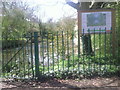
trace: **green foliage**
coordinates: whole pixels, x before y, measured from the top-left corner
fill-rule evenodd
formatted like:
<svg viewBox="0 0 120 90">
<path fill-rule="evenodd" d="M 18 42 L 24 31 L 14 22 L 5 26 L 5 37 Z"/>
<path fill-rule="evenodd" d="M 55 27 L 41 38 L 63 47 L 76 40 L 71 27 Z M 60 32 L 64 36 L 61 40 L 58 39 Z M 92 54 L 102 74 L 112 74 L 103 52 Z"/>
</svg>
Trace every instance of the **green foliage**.
<svg viewBox="0 0 120 90">
<path fill-rule="evenodd" d="M 69 65 L 68 66 L 68 61 L 66 58 L 65 60 L 61 59 L 60 58 L 59 62 L 57 65 L 56 63 L 54 67 L 55 71 L 52 70 L 52 63 L 49 67 L 49 68 L 50 69 L 48 73 L 48 67 L 44 67 L 45 69 L 44 73 L 48 75 L 48 76 L 52 76 L 65 79 L 72 78 L 74 79 L 77 78 L 91 77 L 98 76 L 110 75 L 111 73 L 113 74 L 117 72 L 118 70 L 119 72 L 119 67 L 115 66 L 117 65 L 116 60 L 117 62 L 117 59 L 113 59 L 110 55 L 108 55 L 105 57 L 106 56 L 101 56 L 101 58 L 98 56 L 84 56 L 86 55 L 82 56 L 78 59 L 78 56 L 74 56 L 74 62 L 73 64 L 73 59 L 72 59 L 73 57 L 71 56 L 69 61 Z M 79 68 L 80 67 L 81 68 L 79 72 L 78 68 L 78 64 L 80 64 Z M 59 64 L 59 71 L 58 69 L 58 65 Z M 64 61 L 64 65 L 63 67 L 63 63 Z M 74 70 L 73 68 L 74 65 Z M 64 66 L 64 71 L 63 69 Z M 68 69 L 69 66 L 69 71 Z"/>
<path fill-rule="evenodd" d="M 8 7 L 5 3 L 4 6 L 4 10 L 3 8 L 4 12 L 3 10 L 2 25 L 2 33 L 3 39 L 7 40 L 9 38 L 17 38 L 21 36 L 25 33 L 27 32 L 28 28 L 28 21 L 27 21 L 25 16 L 25 12 L 19 8 L 13 7 L 15 8 L 6 8 Z"/>
<path fill-rule="evenodd" d="M 34 21 L 32 20 L 36 18 L 31 18 L 33 17 L 31 8 L 28 7 L 25 3 L 21 2 L 2 2 L 3 7 L 2 10 L 3 8 L 2 19 L 2 43 L 3 41 L 2 46 L 2 48 L 12 48 L 10 47 L 14 48 L 21 45 L 21 39 L 24 40 L 26 40 L 24 35 L 27 34 L 29 33 L 27 32 L 32 32 L 37 30 L 34 28 L 38 28 L 38 27 L 36 23 L 38 21 Z M 10 43 L 7 43 L 8 42 Z"/>
</svg>

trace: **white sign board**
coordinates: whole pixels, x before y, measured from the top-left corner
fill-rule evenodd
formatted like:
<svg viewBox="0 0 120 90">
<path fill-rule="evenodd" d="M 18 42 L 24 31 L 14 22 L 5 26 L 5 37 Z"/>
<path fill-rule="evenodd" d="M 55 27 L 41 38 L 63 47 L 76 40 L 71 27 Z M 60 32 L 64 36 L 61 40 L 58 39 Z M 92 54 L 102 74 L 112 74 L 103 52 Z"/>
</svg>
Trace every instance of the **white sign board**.
<svg viewBox="0 0 120 90">
<path fill-rule="evenodd" d="M 112 11 L 106 11 L 102 10 L 104 11 L 99 10 L 101 11 L 97 10 L 99 11 L 95 11 L 89 12 L 91 11 L 86 12 L 88 11 L 80 12 L 81 13 L 80 17 L 81 15 L 80 19 L 81 18 L 80 22 L 79 22 L 81 26 L 80 25 L 81 32 L 86 34 L 87 33 L 106 33 L 104 32 L 109 33 L 111 32 L 112 24 Z"/>
</svg>

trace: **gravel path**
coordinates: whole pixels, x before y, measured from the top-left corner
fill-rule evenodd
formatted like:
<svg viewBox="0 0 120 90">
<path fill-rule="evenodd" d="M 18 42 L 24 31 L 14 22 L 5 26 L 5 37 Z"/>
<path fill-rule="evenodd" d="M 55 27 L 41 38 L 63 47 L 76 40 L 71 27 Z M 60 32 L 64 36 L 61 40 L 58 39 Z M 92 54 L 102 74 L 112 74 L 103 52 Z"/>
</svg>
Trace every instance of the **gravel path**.
<svg viewBox="0 0 120 90">
<path fill-rule="evenodd" d="M 81 89 L 96 90 L 120 90 L 120 78 L 118 77 L 104 78 L 99 77 L 91 79 L 73 80 L 69 79 L 70 80 L 56 79 L 47 80 L 43 82 L 39 82 L 27 80 L 26 81 L 10 80 L 6 80 L 4 79 L 2 83 L 2 87 L 3 89 L 1 90 L 40 90 L 44 89 L 42 90 L 49 89 L 49 90 L 52 89 L 50 90 L 59 89 L 57 90 L 64 89 L 70 90 L 72 89 L 76 89 L 74 90 L 81 88 Z M 1 82 L 0 85 L 1 87 Z"/>
</svg>

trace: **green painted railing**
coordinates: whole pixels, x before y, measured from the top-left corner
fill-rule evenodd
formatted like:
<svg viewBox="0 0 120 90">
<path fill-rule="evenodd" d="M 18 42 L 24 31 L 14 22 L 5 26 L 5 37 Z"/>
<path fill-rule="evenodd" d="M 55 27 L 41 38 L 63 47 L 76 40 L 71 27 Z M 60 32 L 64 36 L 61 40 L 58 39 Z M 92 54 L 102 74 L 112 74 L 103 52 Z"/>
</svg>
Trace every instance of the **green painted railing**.
<svg viewBox="0 0 120 90">
<path fill-rule="evenodd" d="M 92 35 L 89 31 L 86 35 L 84 32 L 80 35 L 79 35 L 73 31 L 66 31 L 68 32 L 62 31 L 50 33 L 48 31 L 47 33 L 39 32 L 32 33 L 28 35 L 17 39 L 18 42 L 22 42 L 20 43 L 16 47 L 16 42 L 12 43 L 11 47 L 7 47 L 2 50 L 3 54 L 2 65 L 3 76 L 8 77 L 30 78 L 41 78 L 42 76 L 46 76 L 63 77 L 61 78 L 70 77 L 82 77 L 100 75 L 105 75 L 114 74 L 120 70 L 119 52 L 120 46 L 119 48 L 118 41 L 119 35 L 115 34 L 114 39 L 112 32 L 108 33 L 106 32 L 106 28 L 105 28 L 104 32 L 95 33 L 96 29 L 92 30 Z M 89 40 L 85 38 L 91 38 L 90 42 L 85 40 Z M 9 44 L 12 40 L 8 40 Z M 77 35 L 81 37 L 78 39 Z M 114 40 L 116 41 L 114 43 L 113 39 Z"/>
<path fill-rule="evenodd" d="M 9 78 L 13 77 L 16 78 L 30 78 L 34 77 L 34 66 L 35 66 L 33 62 L 34 62 L 33 59 L 33 47 L 32 38 L 33 38 L 32 34 L 27 34 L 31 36 L 27 37 L 29 36 L 24 36 L 17 38 L 10 38 L 6 40 L 5 41 L 3 37 L 3 41 L 2 46 L 3 46 L 2 51 L 2 68 L 3 76 Z"/>
</svg>

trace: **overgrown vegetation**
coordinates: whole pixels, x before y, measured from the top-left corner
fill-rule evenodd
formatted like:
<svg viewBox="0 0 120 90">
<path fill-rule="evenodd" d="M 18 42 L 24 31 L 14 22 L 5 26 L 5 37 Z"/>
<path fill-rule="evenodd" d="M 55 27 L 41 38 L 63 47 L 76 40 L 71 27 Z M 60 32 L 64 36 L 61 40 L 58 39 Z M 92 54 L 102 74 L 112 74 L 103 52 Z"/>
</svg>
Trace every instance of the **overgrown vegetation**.
<svg viewBox="0 0 120 90">
<path fill-rule="evenodd" d="M 114 59 L 108 55 L 105 57 L 103 56 L 102 55 L 100 59 L 99 56 L 81 56 L 78 60 L 78 56 L 75 56 L 73 61 L 73 57 L 71 56 L 69 61 L 67 61 L 69 60 L 62 60 L 64 59 L 59 60 L 59 63 L 57 63 L 54 65 L 54 69 L 53 71 L 53 67 L 52 63 L 49 67 L 49 70 L 48 67 L 44 66 L 45 67 L 40 66 L 41 73 L 42 72 L 46 74 L 44 75 L 53 76 L 51 77 L 67 78 L 81 78 L 88 77 L 103 76 L 108 74 L 108 77 L 111 73 L 112 75 L 116 74 L 117 76 L 116 72 L 119 72 L 120 67 L 116 66 L 119 65 L 117 61 L 119 60 L 115 59 Z M 44 72 L 43 70 L 44 67 Z M 69 62 L 69 64 L 67 63 Z"/>
</svg>

